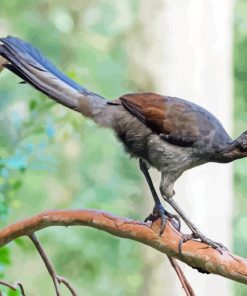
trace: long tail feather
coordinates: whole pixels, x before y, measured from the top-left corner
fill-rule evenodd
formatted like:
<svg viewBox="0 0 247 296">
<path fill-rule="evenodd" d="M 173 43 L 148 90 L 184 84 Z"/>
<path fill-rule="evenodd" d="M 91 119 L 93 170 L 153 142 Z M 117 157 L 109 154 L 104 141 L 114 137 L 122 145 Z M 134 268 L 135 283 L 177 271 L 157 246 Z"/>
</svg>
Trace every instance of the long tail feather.
<svg viewBox="0 0 247 296">
<path fill-rule="evenodd" d="M 0 42 L 4 43 L 0 45 L 0 55 L 2 58 L 0 61 L 0 71 L 3 66 L 37 89 L 56 101 L 74 110 L 84 113 L 80 108 L 80 104 L 89 108 L 90 102 L 92 106 L 96 103 L 104 105 L 104 99 L 101 97 L 89 91 L 68 77 L 60 71 L 35 48 L 31 45 L 18 38 L 9 36 L 5 38 L 0 38 Z M 88 114 L 88 110 L 84 111 Z"/>
</svg>

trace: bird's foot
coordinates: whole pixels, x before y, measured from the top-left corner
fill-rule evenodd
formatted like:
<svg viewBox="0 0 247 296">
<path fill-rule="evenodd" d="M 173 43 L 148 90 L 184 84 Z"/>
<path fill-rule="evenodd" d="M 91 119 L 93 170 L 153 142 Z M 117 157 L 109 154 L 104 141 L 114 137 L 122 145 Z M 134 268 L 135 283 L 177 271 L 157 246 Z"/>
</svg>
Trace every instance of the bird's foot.
<svg viewBox="0 0 247 296">
<path fill-rule="evenodd" d="M 165 210 L 163 206 L 160 204 L 156 204 L 153 209 L 153 211 L 144 221 L 144 222 L 151 221 L 153 222 L 157 220 L 158 219 L 162 220 L 161 221 L 160 235 L 162 235 L 165 229 L 166 223 L 168 219 L 169 219 L 174 227 L 179 231 L 180 231 L 181 224 L 179 216 L 171 213 Z"/>
<path fill-rule="evenodd" d="M 194 232 L 191 234 L 184 234 L 181 239 L 179 243 L 179 252 L 182 256 L 182 246 L 186 241 L 194 239 L 198 239 L 203 243 L 204 243 L 217 250 L 222 256 L 223 252 L 224 251 L 228 251 L 228 249 L 222 244 L 214 241 L 206 237 L 206 236 L 199 232 Z"/>
</svg>

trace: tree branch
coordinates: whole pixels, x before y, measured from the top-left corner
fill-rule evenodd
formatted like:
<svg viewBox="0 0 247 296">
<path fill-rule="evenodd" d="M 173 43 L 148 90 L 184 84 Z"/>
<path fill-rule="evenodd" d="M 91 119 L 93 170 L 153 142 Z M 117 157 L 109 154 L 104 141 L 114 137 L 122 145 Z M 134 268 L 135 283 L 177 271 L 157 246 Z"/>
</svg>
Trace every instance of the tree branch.
<svg viewBox="0 0 247 296">
<path fill-rule="evenodd" d="M 183 290 L 184 289 L 186 296 L 196 296 L 191 286 L 187 280 L 183 272 L 177 262 L 173 257 L 167 256 L 170 263 L 174 269 L 182 285 Z"/>
<path fill-rule="evenodd" d="M 21 293 L 22 296 L 25 296 L 25 292 L 23 287 L 21 283 L 17 283 L 14 285 L 12 285 L 2 280 L 0 280 L 0 285 L 5 286 L 14 291 L 18 290 L 19 289 Z M 3 295 L 0 289 L 0 296 L 2 296 Z"/>
<path fill-rule="evenodd" d="M 234 255 L 227 251 L 223 251 L 223 254 L 203 243 L 197 241 L 191 240 L 183 244 L 182 255 L 179 253 L 178 246 L 182 235 L 168 222 L 162 236 L 159 236 L 159 228 L 160 222 L 159 220 L 152 224 L 146 223 L 112 215 L 112 214 L 101 211 L 93 210 L 55 210 L 44 212 L 30 218 L 17 222 L 0 230 L 0 246 L 6 245 L 9 242 L 21 236 L 29 236 L 39 230 L 52 226 L 70 226 L 77 225 L 93 227 L 97 229 L 105 231 L 113 235 L 134 240 L 149 246 L 169 256 L 177 258 L 190 266 L 196 268 L 231 279 L 235 281 L 247 284 L 247 260 L 238 256 Z"/>
</svg>

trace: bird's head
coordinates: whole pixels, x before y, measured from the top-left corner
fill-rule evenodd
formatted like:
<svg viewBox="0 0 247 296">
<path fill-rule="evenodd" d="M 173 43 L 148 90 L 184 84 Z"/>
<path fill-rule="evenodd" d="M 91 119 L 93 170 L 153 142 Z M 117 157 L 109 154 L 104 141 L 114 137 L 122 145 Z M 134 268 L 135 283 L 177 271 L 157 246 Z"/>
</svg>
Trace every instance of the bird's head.
<svg viewBox="0 0 247 296">
<path fill-rule="evenodd" d="M 235 143 L 237 149 L 238 147 L 241 152 L 247 151 L 247 131 L 246 131 L 243 133 L 235 140 L 236 144 Z"/>
<path fill-rule="evenodd" d="M 223 152 L 222 155 L 225 160 L 225 162 L 230 162 L 234 160 L 242 158 L 247 157 L 247 131 L 245 131 L 237 138 L 231 143 L 229 145 Z"/>
</svg>

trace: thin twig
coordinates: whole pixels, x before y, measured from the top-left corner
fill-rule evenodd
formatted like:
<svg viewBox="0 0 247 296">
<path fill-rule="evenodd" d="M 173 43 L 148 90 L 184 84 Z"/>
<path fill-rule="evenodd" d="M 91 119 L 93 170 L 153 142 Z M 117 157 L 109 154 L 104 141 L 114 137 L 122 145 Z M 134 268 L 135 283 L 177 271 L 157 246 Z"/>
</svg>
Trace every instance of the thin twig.
<svg viewBox="0 0 247 296">
<path fill-rule="evenodd" d="M 8 283 L 4 281 L 0 280 L 0 285 L 2 285 L 8 287 L 9 289 L 16 290 L 16 287 L 15 286 Z"/>
<path fill-rule="evenodd" d="M 42 259 L 53 281 L 55 288 L 56 294 L 57 296 L 61 296 L 60 292 L 59 285 L 55 271 L 48 258 L 42 247 L 37 239 L 35 234 L 32 234 L 29 236 L 31 240 L 36 248 Z"/>
<path fill-rule="evenodd" d="M 17 283 L 17 284 L 19 287 L 21 291 L 22 295 L 22 296 L 26 296 L 23 286 L 21 283 Z"/>
<path fill-rule="evenodd" d="M 73 296 L 78 296 L 74 289 L 66 279 L 62 277 L 57 275 L 55 271 L 43 248 L 39 242 L 35 234 L 34 233 L 28 236 L 30 237 L 30 238 L 36 248 L 42 259 L 53 281 L 55 287 L 56 295 L 57 296 L 61 296 L 59 284 L 62 283 L 66 286 Z"/>
<path fill-rule="evenodd" d="M 0 285 L 2 285 L 7 287 L 12 290 L 16 291 L 16 290 L 20 289 L 22 296 L 26 296 L 25 291 L 24 293 L 24 289 L 21 283 L 17 283 L 16 285 L 12 285 L 2 280 L 0 280 Z M 0 296 L 2 296 L 2 292 L 0 290 Z"/>
<path fill-rule="evenodd" d="M 182 270 L 175 259 L 170 256 L 167 256 L 172 266 L 177 274 L 178 277 L 187 296 L 196 296 L 191 286 L 185 276 Z"/>
<path fill-rule="evenodd" d="M 77 293 L 68 281 L 68 280 L 63 277 L 59 276 L 57 276 L 58 281 L 59 283 L 63 283 L 68 289 L 71 293 L 72 295 L 73 296 L 78 296 L 78 295 Z"/>
</svg>

